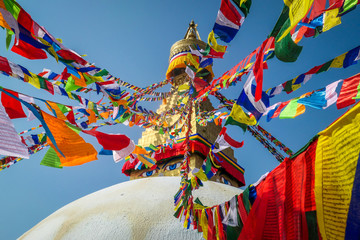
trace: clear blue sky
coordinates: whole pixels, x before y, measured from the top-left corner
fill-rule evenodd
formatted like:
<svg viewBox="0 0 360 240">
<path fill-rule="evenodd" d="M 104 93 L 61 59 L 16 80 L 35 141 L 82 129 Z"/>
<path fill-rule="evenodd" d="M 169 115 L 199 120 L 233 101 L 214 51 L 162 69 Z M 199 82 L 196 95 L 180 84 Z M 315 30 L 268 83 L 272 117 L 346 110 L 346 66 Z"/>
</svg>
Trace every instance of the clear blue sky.
<svg viewBox="0 0 360 240">
<path fill-rule="evenodd" d="M 62 39 L 65 45 L 81 54 L 87 54 L 87 60 L 110 71 L 113 75 L 139 86 L 146 86 L 164 79 L 171 45 L 178 40 L 183 38 L 189 22 L 194 18 L 201 36 L 204 40 L 212 29 L 221 1 L 190 0 L 178 1 L 121 1 L 109 0 L 100 2 L 92 0 L 62 1 L 33 0 L 29 1 L 19 0 L 19 4 L 41 25 L 58 38 Z M 2 204 L 0 231 L 2 239 L 15 239 L 46 217 L 61 207 L 83 196 L 106 187 L 128 180 L 121 172 L 122 164 L 115 164 L 111 157 L 100 157 L 99 160 L 75 167 L 71 167 L 60 170 L 38 165 L 46 151 L 42 151 L 0 173 L 0 184 Z M 342 18 L 342 24 L 316 38 L 304 39 L 299 44 L 305 47 L 296 63 L 284 63 L 274 59 L 269 62 L 269 69 L 264 72 L 264 89 L 275 86 L 335 57 L 360 44 L 360 10 L 356 9 Z M 283 1 L 254 1 L 250 13 L 235 39 L 229 44 L 228 51 L 223 60 L 215 60 L 214 71 L 217 77 L 240 61 L 261 44 L 272 29 L 282 9 Z M 294 151 L 300 149 L 312 137 L 327 126 L 344 112 L 333 106 L 325 110 L 316 110 L 308 108 L 304 114 L 295 119 L 285 120 L 275 119 L 268 123 L 263 119 L 260 124 Z M 237 140 L 245 139 L 245 146 L 236 152 L 238 163 L 245 168 L 245 177 L 248 184 L 253 183 L 264 173 L 277 166 L 277 161 L 264 147 L 248 134 L 242 135 L 239 129 L 233 128 Z M 306 86 L 292 94 L 283 94 L 272 99 L 272 103 L 296 97 L 306 92 L 323 87 L 336 80 L 349 77 L 359 72 L 360 64 L 344 69 L 336 69 L 314 76 Z M 63 66 L 50 57 L 46 60 L 27 60 L 5 49 L 5 31 L 0 31 L 0 55 L 27 68 L 34 73 L 40 73 L 44 67 L 59 73 L 63 70 Z M 27 94 L 76 106 L 76 102 L 53 96 L 11 77 L 0 76 L 0 85 Z M 136 142 L 141 135 L 142 129 L 137 127 L 114 126 L 103 128 L 108 132 L 125 133 Z M 13 121 L 18 132 L 38 125 L 37 120 L 30 122 L 23 119 Z M 221 92 L 229 98 L 237 98 L 242 88 L 242 83 Z M 86 141 L 93 143 L 96 149 L 100 151 L 100 146 L 91 138 L 83 135 Z M 156 109 L 159 104 L 153 104 L 151 108 Z M 213 101 L 214 107 L 218 105 L 218 101 Z"/>
</svg>

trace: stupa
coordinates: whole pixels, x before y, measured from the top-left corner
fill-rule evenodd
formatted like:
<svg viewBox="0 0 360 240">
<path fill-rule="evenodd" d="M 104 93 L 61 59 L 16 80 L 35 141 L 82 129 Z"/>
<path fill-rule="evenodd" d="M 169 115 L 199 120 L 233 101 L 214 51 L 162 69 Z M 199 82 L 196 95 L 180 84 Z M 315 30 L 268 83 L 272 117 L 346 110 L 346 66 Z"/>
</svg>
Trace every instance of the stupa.
<svg viewBox="0 0 360 240">
<path fill-rule="evenodd" d="M 196 231 L 184 229 L 180 221 L 173 216 L 174 212 L 173 200 L 174 194 L 178 191 L 180 183 L 180 166 L 183 159 L 184 151 L 182 144 L 187 130 L 183 127 L 177 138 L 170 148 L 167 144 L 164 150 L 154 155 L 157 162 L 157 169 L 141 168 L 135 170 L 136 161 L 127 161 L 123 167 L 123 172 L 130 177 L 130 181 L 118 184 L 93 193 L 77 200 L 61 208 L 43 220 L 20 237 L 20 239 L 202 239 L 202 234 Z M 225 152 L 219 152 L 217 156 L 219 160 L 220 170 L 208 181 L 204 182 L 204 186 L 193 192 L 194 198 L 198 197 L 204 205 L 211 206 L 230 200 L 234 196 L 243 191 L 238 188 L 245 185 L 243 174 L 244 170 L 237 164 L 233 150 L 229 149 Z M 172 78 L 172 89 L 173 95 L 167 98 L 156 112 L 159 113 L 165 112 L 177 105 L 179 97 L 177 88 L 188 81 L 185 69 L 185 62 L 191 47 L 198 46 L 202 49 L 206 48 L 206 43 L 201 41 L 196 24 L 192 21 L 189 25 L 184 38 L 177 42 L 171 47 L 169 65 L 166 75 L 168 79 Z M 208 111 L 213 109 L 210 101 L 206 100 L 194 108 L 191 118 L 191 132 L 190 143 L 191 149 L 190 168 L 200 168 L 219 132 L 222 128 L 210 122 L 207 126 L 200 126 L 195 119 L 197 111 Z M 164 146 L 169 138 L 167 133 L 159 133 L 159 129 L 146 129 L 137 143 L 142 146 Z M 179 120 L 180 114 L 170 116 L 166 120 L 169 126 Z M 209 71 L 206 80 L 210 81 L 213 76 L 211 64 L 202 71 Z"/>
</svg>

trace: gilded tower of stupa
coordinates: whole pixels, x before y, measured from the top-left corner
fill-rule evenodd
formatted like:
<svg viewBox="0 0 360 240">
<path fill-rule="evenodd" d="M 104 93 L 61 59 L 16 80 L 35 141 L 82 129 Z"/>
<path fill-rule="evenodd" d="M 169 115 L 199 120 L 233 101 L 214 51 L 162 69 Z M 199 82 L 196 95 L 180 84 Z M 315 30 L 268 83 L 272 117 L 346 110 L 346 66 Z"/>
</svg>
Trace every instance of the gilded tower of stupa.
<svg viewBox="0 0 360 240">
<path fill-rule="evenodd" d="M 206 48 L 207 44 L 201 40 L 200 36 L 197 30 L 197 25 L 192 21 L 189 25 L 184 38 L 173 44 L 170 50 L 169 65 L 166 75 L 167 79 L 172 78 L 172 90 L 173 94 L 162 103 L 157 111 L 158 114 L 166 112 L 179 105 L 180 98 L 178 91 L 179 87 L 189 82 L 189 77 L 185 71 L 186 67 L 185 62 L 189 62 L 187 54 L 191 52 L 190 47 L 198 46 L 202 49 Z M 207 147 L 215 142 L 218 135 L 221 130 L 221 126 L 215 125 L 214 121 L 206 124 L 206 126 L 202 126 L 196 122 L 195 118 L 198 111 L 210 111 L 214 109 L 208 98 L 193 107 L 191 119 L 191 133 L 193 141 L 199 141 L 206 142 Z M 166 159 L 162 160 L 159 166 L 160 170 L 155 171 L 146 169 L 136 170 L 129 170 L 130 179 L 136 179 L 144 177 L 157 176 L 180 176 L 179 162 L 184 158 L 178 152 L 171 156 L 166 155 Z M 148 128 L 142 133 L 142 137 L 139 139 L 138 144 L 145 147 L 150 145 L 159 146 L 164 145 L 170 137 L 168 133 L 160 133 L 158 129 L 152 129 Z M 235 178 L 233 170 L 231 174 L 223 168 L 210 180 L 224 183 L 238 187 L 244 183 Z M 201 168 L 204 160 L 207 154 L 199 150 L 193 149 L 190 162 L 190 168 Z M 230 162 L 233 167 L 240 169 L 241 167 L 237 165 L 233 150 L 229 148 L 220 154 Z M 179 120 L 181 113 L 173 115 L 167 115 L 165 119 L 168 126 L 171 126 Z M 208 71 L 208 75 L 204 78 L 208 83 L 213 79 L 212 65 L 208 65 L 203 71 Z M 182 131 L 178 135 L 177 139 L 183 139 L 187 131 L 187 127 L 182 127 Z M 173 166 L 172 169 L 164 168 L 165 165 L 169 166 Z"/>
</svg>

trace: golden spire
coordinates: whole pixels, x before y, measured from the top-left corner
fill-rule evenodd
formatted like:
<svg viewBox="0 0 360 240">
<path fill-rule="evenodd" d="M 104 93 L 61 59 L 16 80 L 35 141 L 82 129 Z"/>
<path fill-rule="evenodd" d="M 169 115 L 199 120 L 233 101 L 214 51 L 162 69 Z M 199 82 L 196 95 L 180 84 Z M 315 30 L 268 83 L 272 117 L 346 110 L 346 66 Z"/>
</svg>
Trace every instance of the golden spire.
<svg viewBox="0 0 360 240">
<path fill-rule="evenodd" d="M 191 23 L 190 23 L 186 33 L 184 37 L 184 39 L 196 39 L 201 40 L 200 36 L 197 30 L 197 24 L 194 23 L 194 20 L 192 20 Z"/>
</svg>

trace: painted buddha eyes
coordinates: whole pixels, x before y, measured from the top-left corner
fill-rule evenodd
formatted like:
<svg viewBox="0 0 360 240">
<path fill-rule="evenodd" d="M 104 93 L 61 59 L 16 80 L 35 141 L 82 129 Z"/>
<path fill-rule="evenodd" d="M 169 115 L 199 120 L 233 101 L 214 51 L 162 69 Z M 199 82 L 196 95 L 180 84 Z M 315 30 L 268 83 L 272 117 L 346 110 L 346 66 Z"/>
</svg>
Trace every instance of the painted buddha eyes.
<svg viewBox="0 0 360 240">
<path fill-rule="evenodd" d="M 156 170 L 155 169 L 150 171 L 144 172 L 140 175 L 143 177 L 149 177 L 156 173 Z"/>
<path fill-rule="evenodd" d="M 181 166 L 181 162 L 179 162 L 168 166 L 166 166 L 165 170 L 170 171 L 174 170 Z"/>
</svg>

